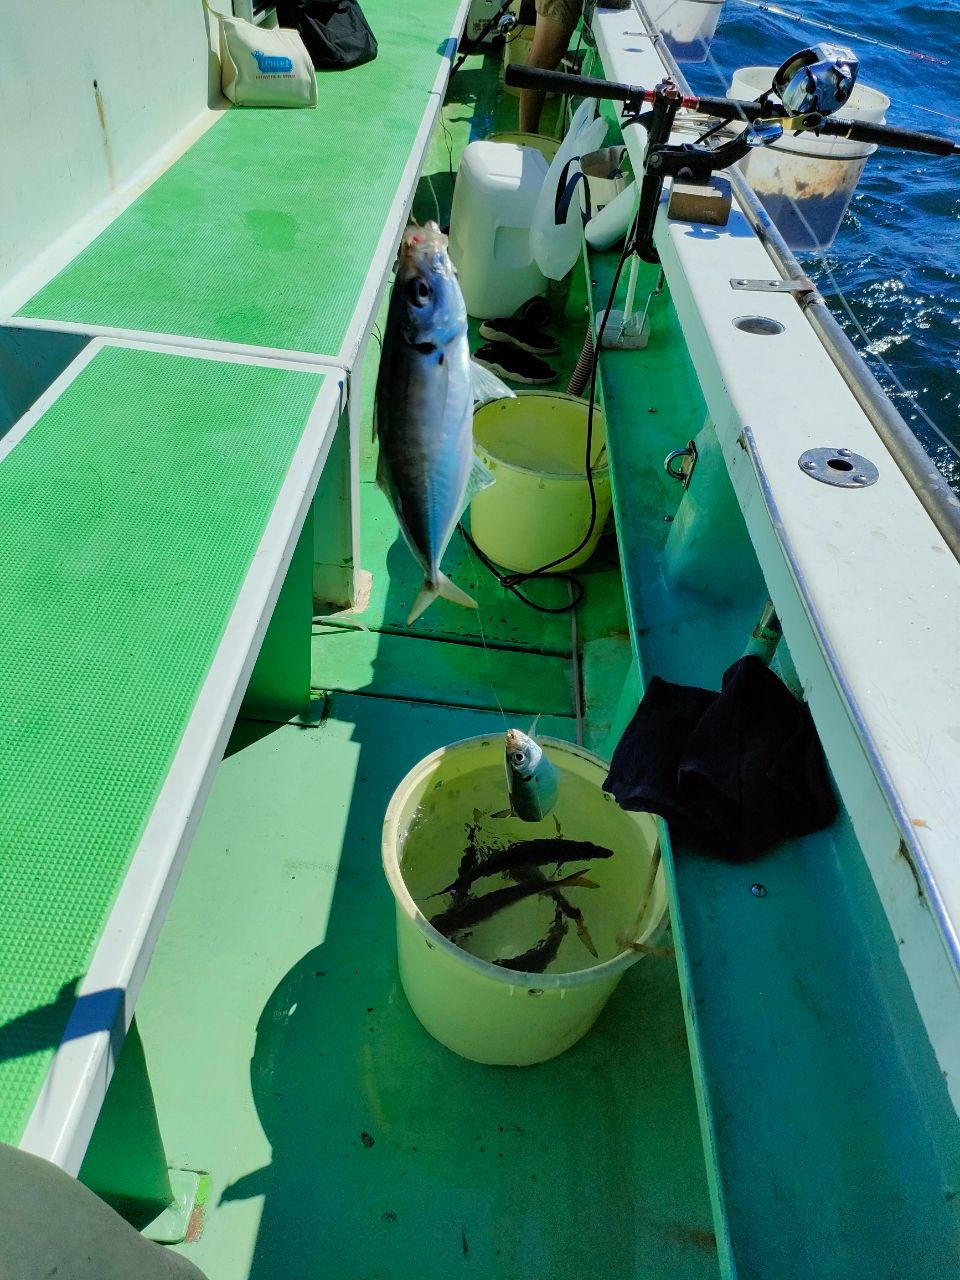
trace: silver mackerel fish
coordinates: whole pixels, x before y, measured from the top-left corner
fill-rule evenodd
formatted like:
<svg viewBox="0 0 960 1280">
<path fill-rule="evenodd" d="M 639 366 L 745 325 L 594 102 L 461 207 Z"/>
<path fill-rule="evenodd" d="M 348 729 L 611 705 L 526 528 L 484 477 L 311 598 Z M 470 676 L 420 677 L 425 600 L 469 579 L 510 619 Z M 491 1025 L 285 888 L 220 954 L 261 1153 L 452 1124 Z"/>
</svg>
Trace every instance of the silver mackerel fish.
<svg viewBox="0 0 960 1280">
<path fill-rule="evenodd" d="M 424 581 L 406 622 L 411 625 L 438 596 L 474 609 L 477 603 L 443 574 L 439 564 L 465 506 L 474 459 L 472 445 L 473 400 L 513 394 L 504 385 L 470 361 L 466 310 L 454 267 L 447 253 L 447 240 L 434 222 L 407 228 L 402 238 L 385 330 L 376 392 L 375 431 L 380 443 L 377 480 L 394 509 L 404 539 L 424 574 Z"/>
</svg>

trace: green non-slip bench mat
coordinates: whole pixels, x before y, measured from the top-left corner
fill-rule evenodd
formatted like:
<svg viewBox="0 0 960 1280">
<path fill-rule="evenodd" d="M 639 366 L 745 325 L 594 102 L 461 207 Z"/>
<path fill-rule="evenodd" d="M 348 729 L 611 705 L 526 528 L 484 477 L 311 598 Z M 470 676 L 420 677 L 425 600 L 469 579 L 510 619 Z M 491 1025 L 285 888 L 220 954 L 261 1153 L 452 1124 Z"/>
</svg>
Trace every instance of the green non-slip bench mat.
<svg viewBox="0 0 960 1280">
<path fill-rule="evenodd" d="M 427 106 L 461 0 L 423 0 L 414 6 L 391 0 L 367 0 L 363 8 L 379 41 L 379 56 L 367 66 L 319 74 L 318 109 L 231 109 L 20 311 L 19 316 L 92 328 L 173 335 L 337 357 Z"/>
<path fill-rule="evenodd" d="M 321 374 L 105 346 L 0 463 L 0 1102 L 0 1141 L 18 1142 L 71 1009 L 73 985 L 84 974 L 124 873 L 155 802 L 325 377 Z"/>
</svg>

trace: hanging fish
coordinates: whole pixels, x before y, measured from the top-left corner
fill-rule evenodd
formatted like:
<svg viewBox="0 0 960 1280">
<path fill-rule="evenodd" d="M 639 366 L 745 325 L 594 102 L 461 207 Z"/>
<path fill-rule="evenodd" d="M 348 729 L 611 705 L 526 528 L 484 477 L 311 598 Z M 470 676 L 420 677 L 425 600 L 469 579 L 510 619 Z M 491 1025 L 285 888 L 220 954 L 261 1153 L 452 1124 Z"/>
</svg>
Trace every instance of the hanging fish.
<svg viewBox="0 0 960 1280">
<path fill-rule="evenodd" d="M 510 798 L 510 808 L 491 816 L 496 817 L 514 816 L 526 822 L 537 822 L 548 816 L 558 800 L 559 776 L 556 767 L 549 761 L 540 745 L 532 735 L 536 725 L 536 720 L 529 735 L 517 729 L 507 729 L 505 741 L 505 757 L 508 793 Z"/>
<path fill-rule="evenodd" d="M 494 965 L 512 970 L 529 973 L 543 973 L 556 957 L 568 928 L 564 911 L 559 902 L 555 906 L 553 921 L 546 935 L 527 951 L 515 957 L 493 960 Z"/>
<path fill-rule="evenodd" d="M 551 893 L 561 888 L 573 887 L 596 888 L 596 883 L 586 878 L 582 869 L 557 881 L 539 879 L 526 883 L 512 885 L 492 891 L 479 898 L 473 898 L 455 905 L 431 918 L 430 923 L 441 933 L 447 936 L 478 924 L 504 909 L 537 894 Z"/>
<path fill-rule="evenodd" d="M 474 493 L 494 480 L 473 454 L 472 421 L 474 402 L 515 395 L 503 382 L 470 360 L 465 306 L 444 236 L 434 222 L 410 227 L 403 234 L 385 329 L 375 399 L 375 432 L 380 442 L 377 481 L 394 509 L 403 537 L 424 574 L 424 582 L 407 620 L 409 626 L 438 596 L 474 609 L 477 603 L 443 574 L 439 564 L 468 499 L 468 482 Z"/>
</svg>

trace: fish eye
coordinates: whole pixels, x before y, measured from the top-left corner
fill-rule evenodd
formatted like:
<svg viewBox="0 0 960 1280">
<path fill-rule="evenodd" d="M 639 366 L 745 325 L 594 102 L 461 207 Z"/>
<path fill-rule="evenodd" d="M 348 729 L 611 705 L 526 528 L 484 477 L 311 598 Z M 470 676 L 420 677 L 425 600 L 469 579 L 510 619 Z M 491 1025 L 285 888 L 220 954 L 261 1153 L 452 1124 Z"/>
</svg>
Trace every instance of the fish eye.
<svg viewBox="0 0 960 1280">
<path fill-rule="evenodd" d="M 518 751 L 513 753 L 511 758 L 515 764 L 522 764 L 524 761 L 524 757 L 523 753 Z"/>
<path fill-rule="evenodd" d="M 431 296 L 432 292 L 429 284 L 424 279 L 417 279 L 411 283 L 409 293 L 410 299 L 413 304 L 417 306 L 421 306 L 427 302 Z"/>
</svg>

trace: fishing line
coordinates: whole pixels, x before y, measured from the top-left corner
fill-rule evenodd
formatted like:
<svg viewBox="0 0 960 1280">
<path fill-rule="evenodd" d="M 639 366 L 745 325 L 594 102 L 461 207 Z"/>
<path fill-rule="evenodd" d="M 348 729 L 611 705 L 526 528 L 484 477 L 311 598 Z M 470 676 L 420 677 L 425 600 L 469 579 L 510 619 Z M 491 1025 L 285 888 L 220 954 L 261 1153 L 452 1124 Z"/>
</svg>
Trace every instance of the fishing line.
<svg viewBox="0 0 960 1280">
<path fill-rule="evenodd" d="M 950 61 L 934 55 L 914 50 L 865 35 L 813 17 L 807 17 L 774 4 L 765 3 L 760 0 L 739 0 L 739 2 L 757 10 L 785 18 L 803 25 L 826 30 L 839 34 L 920 60 L 943 66 L 950 66 Z"/>
<path fill-rule="evenodd" d="M 485 662 L 487 669 L 488 684 L 499 709 L 504 723 L 505 729 L 510 727 L 506 715 L 495 686 L 490 658 L 490 651 L 486 641 L 482 621 L 480 606 L 478 601 L 477 608 L 477 622 L 484 653 Z M 478 586 L 481 575 L 475 569 Z M 470 555 L 470 548 L 468 544 L 468 555 Z"/>
<path fill-rule="evenodd" d="M 426 174 L 425 177 L 434 202 L 437 226 L 439 227 L 441 223 L 441 218 L 439 202 L 434 186 L 431 175 Z"/>
<path fill-rule="evenodd" d="M 584 747 L 584 715 L 583 676 L 579 650 L 579 640 L 576 611 L 573 599 L 573 591 L 571 586 L 571 671 L 573 690 L 574 709 L 576 726 L 576 745 Z"/>
</svg>

